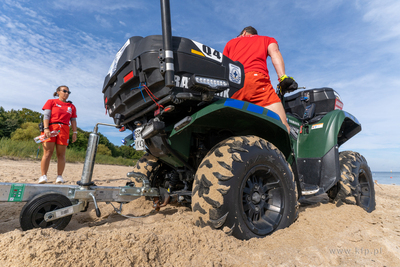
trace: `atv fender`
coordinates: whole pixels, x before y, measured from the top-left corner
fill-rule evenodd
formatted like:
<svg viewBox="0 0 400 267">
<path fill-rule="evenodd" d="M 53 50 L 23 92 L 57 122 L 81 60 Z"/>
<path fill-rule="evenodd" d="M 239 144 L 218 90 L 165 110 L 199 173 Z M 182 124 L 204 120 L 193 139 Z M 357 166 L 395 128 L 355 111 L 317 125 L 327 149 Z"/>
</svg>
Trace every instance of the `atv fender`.
<svg viewBox="0 0 400 267">
<path fill-rule="evenodd" d="M 338 182 L 340 177 L 339 160 L 339 146 L 361 131 L 361 125 L 355 117 L 344 111 L 338 110 L 334 110 L 325 115 L 321 120 L 313 124 L 302 126 L 297 139 L 294 143 L 294 153 L 296 157 L 296 166 L 298 174 L 303 179 L 305 183 L 319 185 L 325 192 Z"/>
<path fill-rule="evenodd" d="M 355 117 L 349 113 L 341 110 L 333 110 L 327 114 L 318 122 L 303 127 L 303 128 L 298 136 L 294 151 L 298 158 L 320 158 L 323 156 L 336 145 L 340 146 L 356 134 L 361 131 L 361 125 Z"/>
<path fill-rule="evenodd" d="M 290 141 L 288 133 L 284 125 L 277 114 L 260 106 L 243 101 L 227 98 L 229 99 L 221 99 L 211 104 L 192 115 L 187 121 L 191 121 L 179 129 L 174 127 L 169 138 L 172 147 L 184 157 L 187 159 L 189 155 L 189 144 L 192 133 L 206 133 L 212 130 L 229 130 L 233 136 L 239 136 L 254 135 L 269 141 L 277 147 L 284 155 L 287 160 L 291 153 Z"/>
</svg>

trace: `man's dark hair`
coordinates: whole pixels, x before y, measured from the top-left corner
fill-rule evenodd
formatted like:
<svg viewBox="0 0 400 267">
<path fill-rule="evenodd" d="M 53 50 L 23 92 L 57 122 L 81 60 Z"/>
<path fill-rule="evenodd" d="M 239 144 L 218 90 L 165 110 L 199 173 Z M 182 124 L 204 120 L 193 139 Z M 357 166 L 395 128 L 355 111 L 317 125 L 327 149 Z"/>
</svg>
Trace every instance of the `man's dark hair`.
<svg viewBox="0 0 400 267">
<path fill-rule="evenodd" d="M 250 34 L 255 35 L 259 34 L 258 33 L 257 30 L 253 27 L 252 26 L 248 26 L 244 28 L 241 32 L 239 36 L 242 35 L 245 31 Z"/>
</svg>

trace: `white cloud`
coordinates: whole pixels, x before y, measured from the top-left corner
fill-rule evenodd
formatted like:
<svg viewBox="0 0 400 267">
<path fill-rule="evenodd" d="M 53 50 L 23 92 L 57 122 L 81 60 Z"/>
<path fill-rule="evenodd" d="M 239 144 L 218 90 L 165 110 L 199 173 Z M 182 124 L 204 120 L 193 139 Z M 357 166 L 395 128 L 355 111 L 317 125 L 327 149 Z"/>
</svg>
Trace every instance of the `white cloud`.
<svg viewBox="0 0 400 267">
<path fill-rule="evenodd" d="M 51 98 L 55 88 L 62 84 L 68 85 L 72 92 L 70 98 L 78 108 L 79 122 L 83 124 L 94 124 L 100 120 L 104 120 L 104 110 L 101 90 L 104 78 L 114 53 L 119 45 L 114 44 L 109 41 L 100 39 L 83 32 L 75 32 L 60 28 L 42 18 L 32 24 L 30 19 L 10 18 L 2 14 L 0 22 L 0 42 L 1 48 L 0 61 L 4 64 L 0 65 L 0 75 L 7 78 L 2 80 L 0 87 L 2 98 L 0 105 L 7 109 L 20 109 L 24 107 L 39 111 L 47 98 Z M 36 14 L 27 9 L 18 7 L 28 14 Z M 14 92 L 22 92 L 17 96 Z M 8 26 L 5 31 L 4 25 Z"/>
<path fill-rule="evenodd" d="M 315 15 L 320 16 L 327 13 L 331 12 L 336 8 L 343 4 L 344 0 L 328 1 L 319 0 L 315 1 L 305 0 L 298 0 L 294 2 L 294 7 L 298 9 L 302 10 L 307 13 L 307 16 L 311 16 Z"/>
<path fill-rule="evenodd" d="M 375 31 L 376 38 L 380 39 L 387 40 L 400 37 L 400 18 L 399 14 L 400 8 L 400 2 L 396 0 L 372 0 L 368 1 L 362 1 L 362 6 L 360 2 L 360 8 L 367 10 L 364 16 L 364 20 L 371 23 L 376 26 L 379 31 Z"/>
<path fill-rule="evenodd" d="M 106 14 L 111 11 L 115 11 L 135 9 L 145 9 L 148 5 L 147 1 L 141 0 L 133 0 L 129 1 L 123 0 L 102 0 L 92 1 L 86 2 L 88 1 L 74 0 L 59 0 L 53 2 L 54 8 L 62 10 L 65 10 L 77 12 L 101 13 Z"/>
<path fill-rule="evenodd" d="M 100 26 L 104 28 L 111 28 L 112 26 L 112 25 L 109 20 L 108 20 L 102 16 L 98 15 L 95 15 L 96 22 L 100 25 L 98 26 Z"/>
</svg>

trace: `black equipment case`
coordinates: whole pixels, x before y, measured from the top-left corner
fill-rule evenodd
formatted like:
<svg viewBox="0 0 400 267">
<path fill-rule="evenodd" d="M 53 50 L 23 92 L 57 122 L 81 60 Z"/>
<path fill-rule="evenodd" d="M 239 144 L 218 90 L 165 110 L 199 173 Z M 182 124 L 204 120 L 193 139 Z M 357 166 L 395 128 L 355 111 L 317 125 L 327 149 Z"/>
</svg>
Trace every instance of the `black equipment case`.
<svg viewBox="0 0 400 267">
<path fill-rule="evenodd" d="M 210 78 L 219 79 L 229 82 L 229 88 L 223 92 L 221 92 L 221 96 L 230 97 L 238 90 L 243 87 L 244 81 L 244 70 L 242 65 L 238 62 L 234 62 L 219 52 L 207 46 L 186 38 L 180 37 L 172 37 L 172 45 L 174 65 L 174 78 L 175 82 L 174 87 L 169 87 L 165 86 L 164 75 L 166 69 L 166 65 L 164 60 L 166 56 L 163 50 L 163 40 L 161 35 L 154 35 L 142 38 L 138 36 L 130 38 L 120 50 L 116 56 L 105 79 L 102 91 L 104 95 L 104 103 L 109 114 L 113 119 L 116 114 L 121 114 L 127 119 L 137 113 L 144 110 L 157 101 L 169 95 L 181 92 L 190 93 L 194 95 L 202 95 L 199 91 L 190 90 L 188 85 L 193 74 L 203 77 Z"/>
<path fill-rule="evenodd" d="M 324 115 L 333 110 L 343 108 L 343 104 L 338 93 L 331 88 L 319 88 L 301 91 L 292 95 L 285 97 L 285 111 L 292 114 L 296 117 L 303 118 L 306 107 L 314 103 L 315 103 L 315 116 Z"/>
</svg>

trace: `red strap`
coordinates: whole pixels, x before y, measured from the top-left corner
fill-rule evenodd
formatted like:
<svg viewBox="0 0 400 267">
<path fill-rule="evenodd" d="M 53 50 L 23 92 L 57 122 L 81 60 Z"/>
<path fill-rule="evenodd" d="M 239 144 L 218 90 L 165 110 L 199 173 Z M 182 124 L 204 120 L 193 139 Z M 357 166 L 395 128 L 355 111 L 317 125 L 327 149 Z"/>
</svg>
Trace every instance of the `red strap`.
<svg viewBox="0 0 400 267">
<path fill-rule="evenodd" d="M 159 99 L 151 92 L 151 90 L 145 85 L 142 86 L 146 89 L 145 90 L 150 97 L 157 106 L 159 108 L 165 108 L 162 105 L 158 104 L 156 100 L 154 99 L 158 99 L 157 100 Z"/>
</svg>

